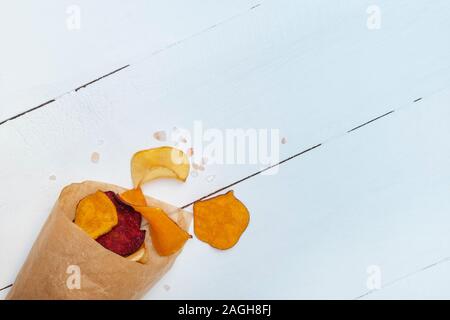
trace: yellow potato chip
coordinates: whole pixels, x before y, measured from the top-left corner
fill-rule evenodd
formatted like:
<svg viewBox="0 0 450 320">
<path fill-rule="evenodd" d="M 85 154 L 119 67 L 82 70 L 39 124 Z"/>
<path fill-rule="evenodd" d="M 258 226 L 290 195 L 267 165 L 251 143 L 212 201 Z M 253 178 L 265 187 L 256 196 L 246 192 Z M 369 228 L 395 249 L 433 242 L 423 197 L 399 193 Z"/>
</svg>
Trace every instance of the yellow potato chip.
<svg viewBox="0 0 450 320">
<path fill-rule="evenodd" d="M 194 230 L 196 237 L 200 240 L 209 244 L 213 247 L 223 250 L 228 249 L 234 246 L 248 226 L 250 217 L 247 208 L 234 195 L 233 190 L 226 193 L 203 201 L 198 201 L 194 203 Z"/>
<path fill-rule="evenodd" d="M 144 264 L 146 264 L 150 259 L 149 253 L 147 248 L 144 243 L 144 253 L 137 262 Z"/>
<path fill-rule="evenodd" d="M 133 155 L 131 162 L 131 173 L 134 186 L 137 187 L 146 182 L 160 178 L 174 178 L 182 181 L 186 180 L 189 174 L 190 168 L 189 160 L 186 154 L 182 151 L 172 147 L 166 146 L 157 148 L 139 151 Z"/>
<path fill-rule="evenodd" d="M 95 239 L 104 234 L 108 233 L 113 227 L 117 225 L 118 221 L 117 211 L 114 203 L 110 200 L 106 194 L 98 190 L 97 192 L 87 196 L 80 201 L 76 209 L 75 223 L 88 234 L 91 238 Z"/>
<path fill-rule="evenodd" d="M 145 246 L 143 246 L 134 253 L 126 257 L 126 259 L 131 260 L 129 261 L 141 262 L 141 261 L 144 257 L 146 254 L 146 250 Z"/>
</svg>

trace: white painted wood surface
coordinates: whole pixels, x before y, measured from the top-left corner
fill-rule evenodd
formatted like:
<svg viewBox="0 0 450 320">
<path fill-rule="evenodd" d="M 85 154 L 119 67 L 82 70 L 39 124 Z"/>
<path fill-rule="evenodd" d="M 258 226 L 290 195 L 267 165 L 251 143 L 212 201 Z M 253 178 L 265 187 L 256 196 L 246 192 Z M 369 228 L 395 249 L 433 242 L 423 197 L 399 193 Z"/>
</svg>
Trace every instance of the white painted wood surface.
<svg viewBox="0 0 450 320">
<path fill-rule="evenodd" d="M 258 3 L 254 0 L 229 0 L 225 1 L 211 0 L 169 0 L 165 1 L 153 0 L 139 0 L 127 2 L 112 0 L 89 1 L 85 0 L 38 1 L 26 0 L 0 3 L 0 37 L 1 41 L 0 60 L 0 121 L 37 106 L 49 100 L 57 97 L 116 69 L 184 40 L 203 32 L 213 25 L 220 24 L 248 11 L 252 6 Z"/>
<path fill-rule="evenodd" d="M 448 218 L 449 152 L 441 140 L 448 135 L 450 71 L 450 43 L 445 40 L 450 30 L 450 4 L 445 1 L 378 1 L 382 12 L 381 30 L 368 30 L 366 9 L 371 3 L 363 1 L 258 1 L 261 5 L 251 10 L 253 3 L 227 5 L 225 9 L 211 5 L 202 17 L 200 5 L 192 9 L 187 22 L 162 16 L 148 25 L 142 22 L 140 31 L 161 26 L 161 42 L 116 47 L 117 55 L 132 66 L 78 91 L 63 95 L 65 91 L 82 84 L 79 77 L 49 61 L 58 72 L 48 77 L 55 82 L 73 81 L 74 86 L 49 92 L 28 90 L 31 82 L 46 83 L 35 69 L 22 72 L 36 78 L 22 87 L 19 80 L 11 89 L 26 92 L 20 99 L 4 96 L 10 108 L 1 103 L 5 117 L 21 111 L 24 100 L 39 101 L 43 94 L 52 97 L 60 95 L 56 102 L 0 125 L 0 144 L 2 148 L 0 233 L 5 240 L 0 243 L 0 287 L 12 282 L 61 188 L 70 182 L 93 179 L 129 186 L 129 159 L 134 151 L 159 144 L 151 137 L 156 130 L 169 130 L 174 127 L 191 129 L 194 121 L 200 120 L 206 128 L 278 128 L 289 143 L 280 146 L 282 159 L 321 142 L 321 147 L 283 164 L 276 175 L 254 177 L 233 187 L 252 212 L 251 226 L 235 249 L 218 253 L 198 241 L 190 242 L 172 270 L 149 294 L 147 298 L 356 298 L 366 293 L 367 267 L 373 264 L 381 268 L 383 283 L 395 283 L 365 297 L 404 297 L 414 295 L 402 290 L 392 291 L 407 275 L 448 256 L 450 237 L 446 233 Z M 256 165 L 208 165 L 206 171 L 182 185 L 173 181 L 159 181 L 145 188 L 147 193 L 177 205 L 183 205 L 261 169 Z M 85 62 L 115 67 L 113 61 L 100 59 L 111 47 L 99 47 L 97 60 L 74 55 L 76 69 Z M 349 134 L 345 131 L 392 110 L 395 112 Z M 136 35 L 135 24 L 139 19 L 125 18 L 123 24 Z M 450 291 L 437 284 L 434 295 L 450 298 Z M 186 39 L 156 54 L 151 51 L 180 39 Z M 51 52 L 63 62 L 66 53 L 53 48 Z M 89 161 L 93 151 L 101 155 L 97 164 Z M 128 11 L 145 19 L 146 15 L 132 7 Z M 171 29 L 197 35 L 187 38 Z M 199 26 L 216 24 L 215 28 L 204 31 Z M 87 45 L 95 38 L 86 37 L 79 40 Z M 85 72 L 97 72 L 88 64 Z M 170 11 L 160 3 L 162 12 Z M 113 39 L 114 31 L 106 39 Z"/>
</svg>

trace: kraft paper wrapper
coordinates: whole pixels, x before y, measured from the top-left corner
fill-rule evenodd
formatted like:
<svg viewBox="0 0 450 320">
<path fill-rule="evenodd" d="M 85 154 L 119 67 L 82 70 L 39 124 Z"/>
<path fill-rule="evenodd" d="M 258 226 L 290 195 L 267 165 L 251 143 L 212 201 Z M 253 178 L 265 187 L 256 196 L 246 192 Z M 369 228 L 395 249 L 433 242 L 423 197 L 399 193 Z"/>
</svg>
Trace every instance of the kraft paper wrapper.
<svg viewBox="0 0 450 320">
<path fill-rule="evenodd" d="M 85 232 L 72 222 L 74 218 L 77 204 L 82 198 L 99 190 L 120 193 L 126 190 L 117 186 L 99 182 L 87 181 L 87 182 L 72 184 L 64 188 L 32 248 L 6 299 L 139 299 L 166 273 L 175 261 L 177 254 L 166 257 L 159 256 L 154 249 L 147 229 L 145 242 L 148 255 L 147 263 L 143 264 L 128 260 L 106 249 L 88 236 Z M 160 207 L 183 228 L 187 231 L 192 217 L 191 213 L 179 209 L 163 202 L 147 197 L 148 205 Z M 71 274 L 66 272 L 71 265 L 79 266 L 81 274 L 81 284 L 80 289 L 69 289 L 66 283 Z"/>
</svg>

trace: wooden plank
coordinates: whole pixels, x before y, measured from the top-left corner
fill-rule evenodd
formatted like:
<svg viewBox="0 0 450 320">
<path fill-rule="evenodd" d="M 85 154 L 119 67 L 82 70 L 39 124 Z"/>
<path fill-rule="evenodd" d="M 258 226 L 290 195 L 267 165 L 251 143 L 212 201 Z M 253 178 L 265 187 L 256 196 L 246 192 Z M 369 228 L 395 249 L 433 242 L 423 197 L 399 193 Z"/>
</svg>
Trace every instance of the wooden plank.
<svg viewBox="0 0 450 320">
<path fill-rule="evenodd" d="M 10 289 L 5 289 L 7 290 L 0 291 L 0 300 L 4 300 L 5 299 L 7 294 L 9 290 Z"/>
<path fill-rule="evenodd" d="M 259 50 L 259 58 L 281 63 L 288 59 L 301 58 L 305 54 L 317 62 L 312 64 L 307 61 L 296 71 L 304 77 L 296 89 L 309 86 L 311 81 L 331 81 L 327 86 L 338 85 L 326 76 L 333 71 L 345 76 L 348 71 L 346 61 L 354 61 L 355 67 L 348 76 L 356 77 L 370 88 L 378 88 L 371 83 L 384 80 L 386 76 L 378 77 L 388 70 L 397 75 L 396 81 L 418 81 L 429 83 L 419 71 L 409 80 L 411 68 L 427 68 L 428 73 L 440 70 L 438 65 L 444 61 L 447 51 L 445 42 L 438 41 L 439 37 L 429 37 L 430 32 L 445 34 L 449 24 L 443 21 L 449 6 L 443 1 L 434 3 L 431 10 L 428 4 L 403 1 L 392 3 L 381 1 L 378 6 L 383 9 L 386 22 L 380 30 L 368 30 L 366 26 L 366 10 L 370 3 L 357 1 L 324 5 L 315 1 L 300 3 L 286 0 L 281 2 L 267 2 L 252 10 L 254 3 L 233 2 L 240 6 L 221 6 L 217 13 L 214 5 L 207 6 L 207 15 L 193 15 L 192 21 L 182 23 L 164 6 L 151 6 L 152 10 L 147 9 L 148 3 L 128 4 L 125 10 L 122 4 L 112 4 L 108 15 L 102 16 L 102 4 L 81 3 L 79 8 L 85 8 L 88 23 L 86 34 L 68 33 L 65 23 L 67 5 L 45 8 L 54 19 L 41 21 L 41 15 L 31 13 L 41 11 L 29 9 L 28 14 L 15 22 L 5 16 L 1 30 L 5 32 L 4 39 L 13 42 L 15 38 L 8 33 L 8 24 L 20 23 L 19 31 L 25 36 L 37 25 L 32 41 L 22 43 L 23 47 L 19 51 L 25 55 L 29 52 L 37 52 L 33 58 L 26 56 L 22 59 L 14 52 L 3 49 L 0 61 L 5 61 L 2 71 L 2 113 L 1 120 L 45 102 L 122 66 L 140 61 L 195 35 L 203 34 L 208 26 L 222 26 L 218 21 L 228 22 L 227 18 L 240 17 L 249 23 L 236 23 L 240 29 L 233 31 L 232 36 L 238 43 L 233 47 L 227 43 L 232 39 L 219 37 L 195 48 L 204 54 L 218 54 L 213 61 L 217 62 L 220 53 L 211 49 L 217 49 L 215 42 L 225 40 L 219 49 L 228 48 L 233 51 L 230 58 L 241 57 L 258 58 L 250 49 Z M 144 24 L 153 22 L 163 25 L 169 35 L 159 35 L 142 41 L 149 27 Z M 9 17 L 16 17 L 10 13 L 21 12 L 19 8 L 13 8 L 1 12 Z M 342 86 L 329 94 L 336 94 L 336 101 L 345 90 Z M 251 13 L 261 12 L 259 18 L 246 20 Z M 184 10 L 181 1 L 172 7 Z M 326 71 L 333 56 L 332 70 Z M 360 52 L 352 50 L 354 45 L 359 45 Z M 349 58 L 341 59 L 344 54 L 350 54 Z M 44 51 L 42 43 L 49 45 Z M 20 61 L 18 66 L 10 61 Z M 104 27 L 96 28 L 96 22 Z M 378 96 L 384 96 L 387 92 L 381 92 Z M 311 78 L 310 73 L 319 75 Z M 111 39 L 112 34 L 119 38 Z M 287 45 L 290 51 L 284 51 Z M 274 56 L 274 50 L 280 51 Z M 222 52 L 228 56 L 231 52 Z M 73 61 L 69 66 L 66 61 Z M 179 31 L 175 32 L 169 26 Z"/>
<path fill-rule="evenodd" d="M 127 3 L 120 1 L 94 1 L 81 0 L 76 2 L 64 0 L 57 3 L 49 1 L 40 2 L 32 1 L 10 3 L 0 10 L 0 36 L 2 40 L 2 49 L 0 53 L 0 122 L 43 103 L 125 65 L 138 58 L 166 48 L 170 45 L 203 31 L 213 25 L 217 25 L 235 16 L 246 12 L 258 2 L 254 0 L 206 1 L 202 0 L 184 1 L 180 0 L 158 1 L 146 1 L 140 0 Z"/>
</svg>

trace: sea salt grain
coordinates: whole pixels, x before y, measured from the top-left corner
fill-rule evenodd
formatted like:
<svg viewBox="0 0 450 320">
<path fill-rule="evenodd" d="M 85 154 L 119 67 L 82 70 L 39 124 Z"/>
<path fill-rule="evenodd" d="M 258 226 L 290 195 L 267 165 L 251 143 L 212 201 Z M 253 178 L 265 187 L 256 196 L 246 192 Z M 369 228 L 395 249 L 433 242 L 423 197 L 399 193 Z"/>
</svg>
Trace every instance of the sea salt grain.
<svg viewBox="0 0 450 320">
<path fill-rule="evenodd" d="M 197 170 L 202 171 L 205 169 L 203 165 L 198 165 L 200 164 L 193 163 L 192 165 L 193 169 Z"/>
<path fill-rule="evenodd" d="M 166 132 L 164 131 L 158 131 L 154 133 L 153 136 L 156 140 L 161 141 L 166 141 L 167 137 Z"/>
<path fill-rule="evenodd" d="M 91 162 L 94 163 L 98 163 L 100 158 L 100 154 L 97 152 L 93 152 L 91 156 Z"/>
</svg>

